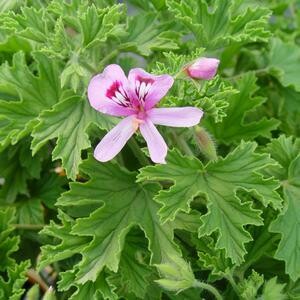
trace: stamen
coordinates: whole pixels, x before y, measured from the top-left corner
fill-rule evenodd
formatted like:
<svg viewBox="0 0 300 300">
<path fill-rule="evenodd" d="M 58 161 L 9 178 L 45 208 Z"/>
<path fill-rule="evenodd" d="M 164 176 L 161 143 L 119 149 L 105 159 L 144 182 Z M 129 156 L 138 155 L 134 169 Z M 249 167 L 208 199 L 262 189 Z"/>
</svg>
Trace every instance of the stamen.
<svg viewBox="0 0 300 300">
<path fill-rule="evenodd" d="M 136 87 L 137 93 L 139 91 L 140 85 L 141 84 L 140 81 L 136 80 Z"/>
<path fill-rule="evenodd" d="M 142 100 L 144 98 L 146 85 L 145 82 L 142 82 L 140 86 L 139 93 L 139 98 Z"/>
<path fill-rule="evenodd" d="M 151 85 L 149 82 L 146 86 L 145 91 L 145 95 L 148 93 L 151 87 Z"/>
<path fill-rule="evenodd" d="M 123 103 L 124 102 L 120 101 L 121 100 L 116 97 L 113 97 L 111 98 L 115 103 L 120 104 L 122 105 Z"/>
<path fill-rule="evenodd" d="M 120 93 L 126 98 L 128 98 L 127 94 L 124 88 L 122 87 L 124 86 L 120 86 L 119 89 Z"/>
<path fill-rule="evenodd" d="M 118 91 L 115 93 L 115 97 L 119 99 L 121 101 L 126 101 L 125 97 L 119 92 Z"/>
</svg>

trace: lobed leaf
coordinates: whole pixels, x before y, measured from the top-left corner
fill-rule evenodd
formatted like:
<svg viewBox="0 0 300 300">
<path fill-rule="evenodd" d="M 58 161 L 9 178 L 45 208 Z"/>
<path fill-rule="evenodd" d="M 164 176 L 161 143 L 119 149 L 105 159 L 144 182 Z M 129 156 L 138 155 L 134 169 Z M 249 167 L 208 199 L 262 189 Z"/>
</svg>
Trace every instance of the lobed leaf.
<svg viewBox="0 0 300 300">
<path fill-rule="evenodd" d="M 271 205 L 277 209 L 281 207 L 281 198 L 275 190 L 279 187 L 278 182 L 271 178 L 264 178 L 257 171 L 275 162 L 267 155 L 260 155 L 253 152 L 257 146 L 253 143 L 246 143 L 242 142 L 233 152 L 215 162 L 211 162 L 204 166 L 197 158 L 184 157 L 174 150 L 169 152 L 166 166 L 159 165 L 142 168 L 137 180 L 171 180 L 174 184 L 171 188 L 160 191 L 155 198 L 162 206 L 159 212 L 162 221 L 172 220 L 180 210 L 187 212 L 190 210 L 190 203 L 196 196 L 205 195 L 208 201 L 208 213 L 201 217 L 202 225 L 199 229 L 199 236 L 209 235 L 216 231 L 220 232 L 216 246 L 219 250 L 225 248 L 227 257 L 231 258 L 234 263 L 240 264 L 246 252 L 244 244 L 251 241 L 251 236 L 243 227 L 248 224 L 261 225 L 262 221 L 260 215 L 261 211 L 252 208 L 252 203 L 248 202 L 242 203 L 236 192 L 240 189 L 255 193 L 264 206 Z"/>
</svg>

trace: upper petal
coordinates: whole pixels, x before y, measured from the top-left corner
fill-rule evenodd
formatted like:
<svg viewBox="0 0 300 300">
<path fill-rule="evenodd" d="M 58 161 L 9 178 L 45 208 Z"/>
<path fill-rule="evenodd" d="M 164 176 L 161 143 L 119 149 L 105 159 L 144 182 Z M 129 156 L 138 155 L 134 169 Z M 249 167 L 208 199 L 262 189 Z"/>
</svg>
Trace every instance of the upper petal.
<svg viewBox="0 0 300 300">
<path fill-rule="evenodd" d="M 151 108 L 165 96 L 168 91 L 172 86 L 174 81 L 173 77 L 169 75 L 153 75 L 148 73 L 139 67 L 134 69 L 130 70 L 128 77 L 130 84 L 132 90 L 134 90 L 137 97 L 142 103 L 145 109 L 147 110 Z"/>
<path fill-rule="evenodd" d="M 129 86 L 128 81 L 123 71 L 120 66 L 114 64 L 108 66 L 104 69 L 103 73 L 97 75 L 92 78 L 89 84 L 88 89 L 88 98 L 90 103 L 92 107 L 101 112 L 107 114 L 117 116 L 127 116 L 133 114 L 134 110 L 131 104 L 128 89 L 129 91 Z"/>
<path fill-rule="evenodd" d="M 168 148 L 163 138 L 150 120 L 144 120 L 146 121 L 141 124 L 140 125 L 140 131 L 145 140 L 146 140 L 147 146 L 149 150 L 151 160 L 156 163 L 166 163 L 165 160 L 165 156 L 166 158 Z"/>
<path fill-rule="evenodd" d="M 147 115 L 151 120 L 154 124 L 175 127 L 189 127 L 197 125 L 200 121 L 203 115 L 203 111 L 195 107 L 175 107 L 173 108 L 153 108 L 147 112 Z"/>
<path fill-rule="evenodd" d="M 129 116 L 124 119 L 112 129 L 112 130 L 108 132 L 100 142 L 95 149 L 94 153 L 94 157 L 99 161 L 104 162 L 108 161 L 114 158 L 121 150 L 132 135 L 133 135 L 137 128 L 134 123 L 135 119 L 135 116 Z"/>
</svg>

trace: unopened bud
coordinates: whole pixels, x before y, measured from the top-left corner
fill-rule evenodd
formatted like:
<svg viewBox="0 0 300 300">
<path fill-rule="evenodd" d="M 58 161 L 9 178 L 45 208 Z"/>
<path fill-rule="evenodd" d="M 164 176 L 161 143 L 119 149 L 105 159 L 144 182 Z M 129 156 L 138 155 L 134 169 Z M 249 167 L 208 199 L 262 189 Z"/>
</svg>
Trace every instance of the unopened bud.
<svg viewBox="0 0 300 300">
<path fill-rule="evenodd" d="M 220 62 L 218 59 L 212 58 L 207 58 L 204 57 L 200 58 L 195 61 L 185 69 L 188 76 L 189 76 L 196 79 L 210 80 L 211 79 L 215 76 L 217 72 L 218 66 Z"/>
<path fill-rule="evenodd" d="M 217 156 L 215 144 L 209 133 L 202 127 L 198 126 L 196 126 L 195 129 L 194 134 L 195 132 L 195 139 L 200 150 L 209 160 L 216 160 L 217 158 Z"/>
<path fill-rule="evenodd" d="M 157 269 L 158 269 L 160 274 L 163 278 L 156 280 L 155 281 L 161 286 L 165 289 L 172 291 L 174 291 L 178 293 L 186 289 L 193 287 L 195 281 L 195 277 L 189 264 L 185 260 L 180 257 L 173 256 L 171 255 L 169 260 L 165 263 L 156 265 Z"/>
</svg>

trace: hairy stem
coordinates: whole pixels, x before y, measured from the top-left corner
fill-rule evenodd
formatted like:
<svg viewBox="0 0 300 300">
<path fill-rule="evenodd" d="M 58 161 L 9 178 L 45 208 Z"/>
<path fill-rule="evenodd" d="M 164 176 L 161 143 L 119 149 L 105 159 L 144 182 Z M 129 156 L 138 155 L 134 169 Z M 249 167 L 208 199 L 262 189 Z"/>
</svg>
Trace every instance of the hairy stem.
<svg viewBox="0 0 300 300">
<path fill-rule="evenodd" d="M 217 289 L 211 285 L 197 280 L 194 283 L 194 287 L 204 289 L 208 291 L 214 295 L 217 300 L 222 300 L 223 298 Z"/>
<path fill-rule="evenodd" d="M 145 155 L 141 150 L 140 147 L 134 138 L 131 138 L 128 143 L 128 145 L 138 160 L 139 162 L 142 166 L 146 166 L 149 165 L 149 161 Z"/>
<path fill-rule="evenodd" d="M 46 225 L 42 224 L 12 224 L 12 226 L 13 226 L 17 229 L 35 230 L 39 230 L 43 228 Z"/>
</svg>

